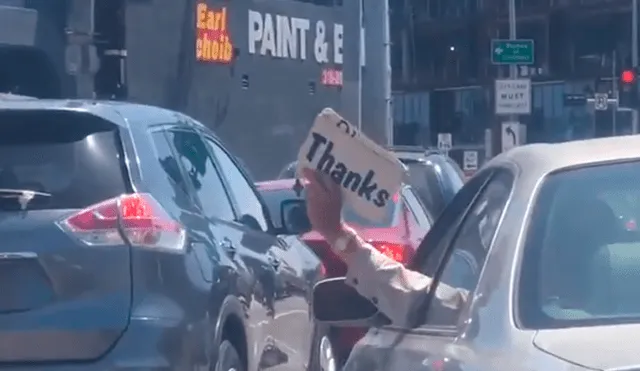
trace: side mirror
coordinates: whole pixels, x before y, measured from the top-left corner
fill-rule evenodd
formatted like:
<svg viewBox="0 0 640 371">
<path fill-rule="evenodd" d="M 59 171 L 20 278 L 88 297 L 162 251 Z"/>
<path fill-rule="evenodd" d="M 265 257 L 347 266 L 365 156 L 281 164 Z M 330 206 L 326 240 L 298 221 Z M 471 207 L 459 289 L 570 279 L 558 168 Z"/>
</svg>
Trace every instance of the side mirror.
<svg viewBox="0 0 640 371">
<path fill-rule="evenodd" d="M 251 229 L 255 231 L 262 231 L 262 228 L 258 222 L 253 216 L 247 214 L 243 214 L 239 219 L 238 222 Z"/>
<path fill-rule="evenodd" d="M 352 287 L 347 285 L 345 277 L 340 277 L 323 280 L 316 284 L 313 291 L 313 310 L 315 319 L 320 322 L 339 327 L 367 327 L 384 325 L 391 323 L 384 316 L 385 321 L 378 321 L 382 316 L 379 312 L 377 307 L 369 300 L 363 297 Z"/>
<path fill-rule="evenodd" d="M 297 235 L 307 233 L 312 229 L 307 215 L 306 204 L 304 200 L 286 200 L 281 203 L 281 216 L 282 220 L 281 224 L 284 230 L 282 234 Z"/>
</svg>

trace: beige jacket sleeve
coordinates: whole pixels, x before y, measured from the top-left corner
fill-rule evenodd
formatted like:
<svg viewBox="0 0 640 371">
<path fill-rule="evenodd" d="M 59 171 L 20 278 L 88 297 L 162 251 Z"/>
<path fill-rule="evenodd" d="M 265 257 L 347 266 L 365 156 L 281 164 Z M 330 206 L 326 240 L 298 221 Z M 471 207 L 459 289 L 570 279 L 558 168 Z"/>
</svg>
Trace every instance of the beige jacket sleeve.
<svg viewBox="0 0 640 371">
<path fill-rule="evenodd" d="M 346 262 L 348 267 L 347 283 L 356 289 L 362 296 L 370 299 L 378 308 L 384 314 L 397 326 L 407 327 L 411 309 L 415 307 L 416 302 L 424 299 L 431 283 L 431 278 L 418 272 L 409 270 L 399 263 L 391 259 L 357 237 L 359 248 L 350 254 Z M 468 294 L 466 290 L 454 288 L 443 283 L 439 283 L 436 295 L 441 304 L 453 310 L 457 310 L 467 298 Z"/>
</svg>

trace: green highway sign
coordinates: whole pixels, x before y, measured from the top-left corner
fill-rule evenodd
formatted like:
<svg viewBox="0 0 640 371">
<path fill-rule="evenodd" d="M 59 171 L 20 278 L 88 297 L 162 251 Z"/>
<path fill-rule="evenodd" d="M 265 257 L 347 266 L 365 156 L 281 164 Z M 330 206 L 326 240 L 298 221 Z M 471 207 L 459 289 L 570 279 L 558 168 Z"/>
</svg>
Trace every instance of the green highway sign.
<svg viewBox="0 0 640 371">
<path fill-rule="evenodd" d="M 509 65 L 514 64 L 534 64 L 534 40 L 509 40 L 493 39 L 491 42 L 491 47 L 492 63 L 500 65 L 507 64 Z"/>
</svg>

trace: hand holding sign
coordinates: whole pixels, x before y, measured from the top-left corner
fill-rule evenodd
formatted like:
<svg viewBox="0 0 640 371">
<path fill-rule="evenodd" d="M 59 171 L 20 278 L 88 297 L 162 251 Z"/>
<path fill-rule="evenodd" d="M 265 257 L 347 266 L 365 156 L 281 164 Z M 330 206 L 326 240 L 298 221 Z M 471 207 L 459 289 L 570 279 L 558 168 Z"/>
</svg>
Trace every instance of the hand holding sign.
<svg viewBox="0 0 640 371">
<path fill-rule="evenodd" d="M 307 212 L 309 220 L 314 229 L 329 241 L 335 240 L 341 231 L 341 221 L 342 199 L 340 186 L 331 180 L 328 175 L 315 170 L 305 168 L 303 172 L 305 183 L 307 203 Z"/>
<path fill-rule="evenodd" d="M 313 169 L 324 174 L 323 178 L 333 181 L 341 190 L 342 199 L 352 207 L 362 217 L 375 221 L 382 219 L 384 215 L 384 208 L 401 185 L 404 175 L 404 167 L 395 156 L 373 142 L 331 109 L 327 108 L 318 115 L 298 155 L 298 174 L 303 175 L 303 169 Z"/>
</svg>

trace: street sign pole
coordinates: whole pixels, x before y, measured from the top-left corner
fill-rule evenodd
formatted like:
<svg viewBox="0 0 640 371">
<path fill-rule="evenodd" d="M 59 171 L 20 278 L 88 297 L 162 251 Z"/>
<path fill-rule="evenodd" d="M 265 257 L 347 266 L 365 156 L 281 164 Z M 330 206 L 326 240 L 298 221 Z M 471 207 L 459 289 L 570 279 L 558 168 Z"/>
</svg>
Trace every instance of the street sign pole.
<svg viewBox="0 0 640 371">
<path fill-rule="evenodd" d="M 631 37 L 631 52 L 632 66 L 634 69 L 638 67 L 638 17 L 638 0 L 632 0 L 632 25 L 631 30 L 632 34 Z M 632 113 L 632 134 L 637 134 L 639 129 L 638 126 L 638 110 L 634 109 Z"/>
<path fill-rule="evenodd" d="M 509 36 L 510 40 L 516 40 L 517 36 L 516 21 L 515 0 L 509 0 Z M 512 79 L 517 79 L 517 65 L 512 63 L 509 67 L 509 77 Z M 509 116 L 509 121 L 519 122 L 518 115 L 513 114 Z"/>
</svg>

